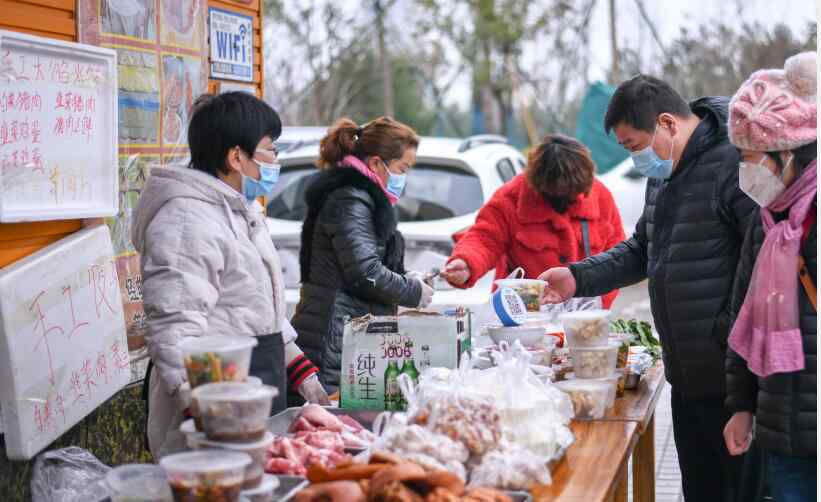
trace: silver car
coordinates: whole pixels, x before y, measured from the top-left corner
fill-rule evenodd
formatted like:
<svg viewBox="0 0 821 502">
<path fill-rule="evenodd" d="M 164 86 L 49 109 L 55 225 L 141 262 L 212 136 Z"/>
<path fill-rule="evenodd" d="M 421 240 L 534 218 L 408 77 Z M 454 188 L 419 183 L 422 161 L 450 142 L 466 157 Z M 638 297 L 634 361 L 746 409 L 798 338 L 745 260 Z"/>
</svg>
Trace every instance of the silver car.
<svg viewBox="0 0 821 502">
<path fill-rule="evenodd" d="M 479 210 L 498 188 L 521 172 L 526 163 L 524 157 L 501 136 L 483 135 L 463 139 L 453 139 L 422 137 L 417 153 L 417 162 L 407 179 L 405 191 L 398 204 L 399 228 L 406 240 L 405 266 L 407 270 L 429 271 L 443 268 L 453 248 L 453 235 L 473 224 Z M 267 209 L 269 231 L 281 257 L 286 291 L 289 318 L 299 299 L 299 253 L 301 228 L 307 209 L 304 199 L 305 191 L 317 169 L 314 164 L 318 157 L 319 146 L 317 138 L 313 140 L 304 139 L 283 152 L 279 157 L 282 167 L 281 177 Z M 454 289 L 438 277 L 434 282 L 436 290 L 431 309 L 441 311 L 460 306 L 476 309 L 487 304 L 493 277 L 492 270 L 470 290 Z"/>
</svg>

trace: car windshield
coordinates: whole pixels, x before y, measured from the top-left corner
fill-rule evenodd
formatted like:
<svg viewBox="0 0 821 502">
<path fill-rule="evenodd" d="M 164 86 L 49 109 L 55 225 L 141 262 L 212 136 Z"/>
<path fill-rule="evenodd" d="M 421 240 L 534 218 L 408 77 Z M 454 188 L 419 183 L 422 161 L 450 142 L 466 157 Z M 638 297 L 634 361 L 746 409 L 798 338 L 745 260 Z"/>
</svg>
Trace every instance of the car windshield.
<svg viewBox="0 0 821 502">
<path fill-rule="evenodd" d="M 458 168 L 420 163 L 415 165 L 408 175 L 405 190 L 397 205 L 400 222 L 413 222 L 430 221 L 461 216 L 477 211 L 482 206 L 483 198 L 480 180 L 474 173 Z M 309 165 L 284 167 L 267 209 L 267 215 L 272 218 L 294 221 L 303 221 L 308 210 L 304 200 L 306 190 L 317 171 L 316 167 Z"/>
</svg>

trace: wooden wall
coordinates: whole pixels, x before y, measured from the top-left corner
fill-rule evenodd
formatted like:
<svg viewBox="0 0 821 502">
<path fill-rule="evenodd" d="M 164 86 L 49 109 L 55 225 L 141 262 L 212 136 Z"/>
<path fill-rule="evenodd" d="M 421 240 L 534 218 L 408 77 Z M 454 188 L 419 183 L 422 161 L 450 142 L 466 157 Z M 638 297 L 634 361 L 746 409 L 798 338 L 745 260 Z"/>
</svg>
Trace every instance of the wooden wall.
<svg viewBox="0 0 821 502">
<path fill-rule="evenodd" d="M 0 0 L 0 29 L 23 32 L 35 35 L 76 42 L 76 0 Z M 0 267 L 5 266 L 30 254 L 80 229 L 81 220 L 63 220 L 46 222 L 14 224 L 0 224 Z"/>
<path fill-rule="evenodd" d="M 264 73 L 262 61 L 262 0 L 208 0 L 208 6 L 237 12 L 254 18 L 253 26 L 254 32 L 254 83 L 257 88 L 257 93 L 258 97 L 262 97 L 262 89 L 264 78 Z M 209 80 L 209 92 L 215 93 L 219 91 L 219 80 Z"/>
<path fill-rule="evenodd" d="M 0 29 L 16 31 L 47 37 L 71 41 L 77 41 L 76 11 L 77 12 L 76 0 L 0 0 Z M 0 224 L 0 268 L 5 266 L 30 254 L 80 229 L 82 224 L 79 219 L 36 223 L 10 224 Z M 207 5 L 237 12 L 254 17 L 254 83 L 257 88 L 257 95 L 261 97 L 264 74 L 262 59 L 262 0 L 210 0 Z M 209 80 L 209 92 L 219 92 L 219 80 Z"/>
</svg>

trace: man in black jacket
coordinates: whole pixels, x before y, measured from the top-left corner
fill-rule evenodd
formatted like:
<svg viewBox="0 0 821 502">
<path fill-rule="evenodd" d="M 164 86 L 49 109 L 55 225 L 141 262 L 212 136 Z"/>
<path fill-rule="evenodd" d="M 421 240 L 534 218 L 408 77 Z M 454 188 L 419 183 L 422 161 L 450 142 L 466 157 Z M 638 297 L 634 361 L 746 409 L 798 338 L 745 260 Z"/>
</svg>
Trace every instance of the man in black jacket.
<svg viewBox="0 0 821 502">
<path fill-rule="evenodd" d="M 666 377 L 672 388 L 673 426 L 686 501 L 733 500 L 741 467 L 741 458 L 729 456 L 721 434 L 729 416 L 723 405 L 725 395 L 724 360 L 730 326 L 728 306 L 745 227 L 757 213 L 754 203 L 738 188 L 739 153 L 727 138 L 727 98 L 705 97 L 688 104 L 667 83 L 642 74 L 620 85 L 611 100 L 605 119 L 605 130 L 614 130 L 618 140 L 632 155 L 637 169 L 648 177 L 644 211 L 633 236 L 608 251 L 567 267 L 548 270 L 540 277 L 550 283 L 543 301 L 557 303 L 573 296 L 592 297 L 648 279 L 652 311 L 662 345 Z"/>
</svg>

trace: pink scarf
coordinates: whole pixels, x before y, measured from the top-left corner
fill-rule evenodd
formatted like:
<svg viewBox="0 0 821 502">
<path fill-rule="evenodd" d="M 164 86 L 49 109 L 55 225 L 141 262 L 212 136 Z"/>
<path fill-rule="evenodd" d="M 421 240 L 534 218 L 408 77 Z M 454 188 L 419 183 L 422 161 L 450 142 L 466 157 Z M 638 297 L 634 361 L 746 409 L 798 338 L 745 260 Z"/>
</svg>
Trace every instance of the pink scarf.
<svg viewBox="0 0 821 502">
<path fill-rule="evenodd" d="M 341 163 L 342 166 L 346 166 L 355 169 L 375 183 L 383 190 L 391 205 L 396 205 L 398 198 L 387 191 L 385 186 L 379 177 L 374 173 L 358 158 L 352 155 L 345 156 Z"/>
<path fill-rule="evenodd" d="M 767 208 L 762 208 L 761 213 L 766 236 L 755 263 L 745 300 L 729 337 L 729 346 L 746 361 L 751 372 L 760 377 L 803 370 L 805 363 L 799 320 L 798 299 L 798 259 L 803 231 L 802 224 L 815 200 L 817 189 L 817 170 L 815 159 L 794 182 Z M 778 223 L 774 221 L 772 213 L 789 210 L 788 218 Z"/>
</svg>

